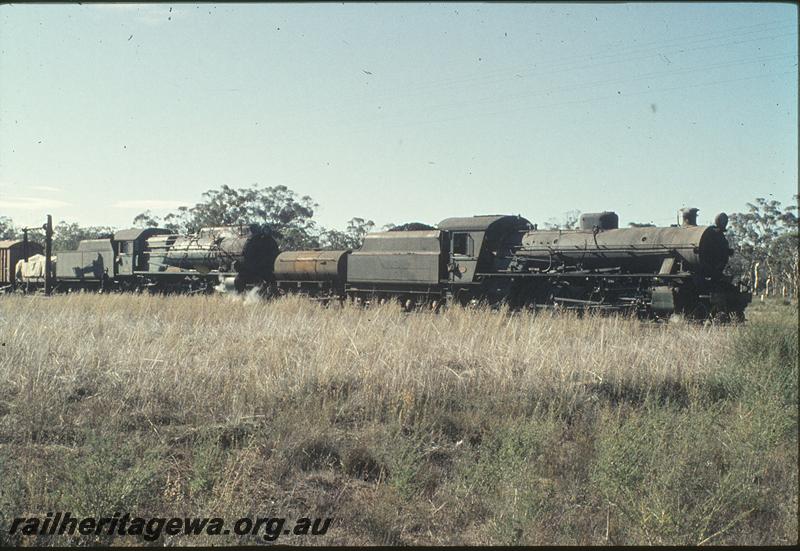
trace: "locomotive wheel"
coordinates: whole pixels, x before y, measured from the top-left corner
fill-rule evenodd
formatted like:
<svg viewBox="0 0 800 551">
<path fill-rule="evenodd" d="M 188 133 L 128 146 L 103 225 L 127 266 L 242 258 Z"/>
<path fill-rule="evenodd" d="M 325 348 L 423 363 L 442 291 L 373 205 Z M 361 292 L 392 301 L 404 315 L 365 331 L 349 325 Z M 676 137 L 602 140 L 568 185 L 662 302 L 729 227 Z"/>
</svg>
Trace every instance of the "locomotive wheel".
<svg viewBox="0 0 800 551">
<path fill-rule="evenodd" d="M 728 312 L 724 311 L 716 311 L 712 316 L 712 322 L 716 324 L 723 324 L 727 323 L 731 321 L 731 317 Z"/>
<path fill-rule="evenodd" d="M 701 303 L 697 303 L 690 309 L 689 314 L 689 319 L 702 321 L 710 318 L 710 313 L 709 309 L 705 304 Z"/>
</svg>

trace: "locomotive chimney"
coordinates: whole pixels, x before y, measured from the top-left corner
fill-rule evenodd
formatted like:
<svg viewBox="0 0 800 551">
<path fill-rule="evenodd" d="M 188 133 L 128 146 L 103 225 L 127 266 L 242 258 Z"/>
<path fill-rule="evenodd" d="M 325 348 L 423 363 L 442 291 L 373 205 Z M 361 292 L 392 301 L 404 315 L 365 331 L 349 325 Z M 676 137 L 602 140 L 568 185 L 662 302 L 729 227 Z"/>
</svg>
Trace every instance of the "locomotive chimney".
<svg viewBox="0 0 800 551">
<path fill-rule="evenodd" d="M 726 213 L 722 212 L 715 217 L 714 223 L 716 227 L 720 229 L 723 233 L 726 230 L 729 218 Z"/>
<path fill-rule="evenodd" d="M 698 208 L 683 208 L 679 210 L 681 217 L 681 224 L 683 227 L 696 226 L 697 224 L 697 216 Z"/>
</svg>

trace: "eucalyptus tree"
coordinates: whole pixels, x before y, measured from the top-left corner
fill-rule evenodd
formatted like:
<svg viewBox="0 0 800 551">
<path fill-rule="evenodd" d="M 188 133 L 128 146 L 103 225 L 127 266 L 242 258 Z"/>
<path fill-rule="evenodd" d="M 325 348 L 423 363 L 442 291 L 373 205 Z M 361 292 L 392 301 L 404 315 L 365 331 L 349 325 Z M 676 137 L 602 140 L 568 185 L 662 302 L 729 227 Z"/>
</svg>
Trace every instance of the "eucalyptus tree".
<svg viewBox="0 0 800 551">
<path fill-rule="evenodd" d="M 728 267 L 729 273 L 750 280 L 754 286 L 754 291 L 771 294 L 785 287 L 794 296 L 798 296 L 798 229 L 797 206 L 798 196 L 794 195 L 792 205 L 782 207 L 781 202 L 760 197 L 752 203 L 747 203 L 747 212 L 730 214 L 728 234 L 736 252 Z"/>
</svg>

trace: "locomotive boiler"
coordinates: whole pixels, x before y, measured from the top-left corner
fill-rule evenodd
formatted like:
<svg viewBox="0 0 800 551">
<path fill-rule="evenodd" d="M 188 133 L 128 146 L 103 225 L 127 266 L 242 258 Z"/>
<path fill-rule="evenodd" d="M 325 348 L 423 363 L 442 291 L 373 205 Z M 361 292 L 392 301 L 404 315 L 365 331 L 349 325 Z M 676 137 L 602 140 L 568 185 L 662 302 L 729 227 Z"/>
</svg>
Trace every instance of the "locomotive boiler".
<svg viewBox="0 0 800 551">
<path fill-rule="evenodd" d="M 656 227 L 646 227 L 618 229 L 618 216 L 611 211 L 597 214 L 585 214 L 581 216 L 578 230 L 530 231 L 525 234 L 518 254 L 532 267 L 538 267 L 545 271 L 554 266 L 577 269 L 597 269 L 617 267 L 624 271 L 655 272 L 679 270 L 690 270 L 711 275 L 721 273 L 733 252 L 729 247 L 724 234 L 723 216 L 718 222 L 721 226 L 696 226 L 696 213 L 687 213 L 681 226 L 660 228 Z M 663 265 L 668 259 L 670 266 Z"/>
<path fill-rule="evenodd" d="M 146 240 L 146 248 L 149 264 L 161 271 L 193 271 L 205 275 L 213 272 L 223 284 L 228 285 L 238 290 L 243 290 L 247 285 L 271 281 L 273 263 L 279 252 L 277 244 L 268 228 L 253 224 L 236 226 L 210 227 L 201 229 L 195 234 L 187 235 L 167 234 L 155 235 Z"/>
</svg>

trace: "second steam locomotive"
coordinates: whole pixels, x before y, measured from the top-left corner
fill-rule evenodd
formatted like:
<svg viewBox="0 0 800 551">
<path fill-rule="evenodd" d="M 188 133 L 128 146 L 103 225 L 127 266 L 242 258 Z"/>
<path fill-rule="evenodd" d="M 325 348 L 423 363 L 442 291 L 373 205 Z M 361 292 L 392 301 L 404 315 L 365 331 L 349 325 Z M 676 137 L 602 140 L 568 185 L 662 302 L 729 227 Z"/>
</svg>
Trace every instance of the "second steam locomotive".
<svg viewBox="0 0 800 551">
<path fill-rule="evenodd" d="M 59 254 L 56 260 L 56 288 L 151 289 L 205 290 L 213 288 L 239 291 L 257 286 L 266 296 L 300 292 L 326 300 L 349 298 L 363 302 L 388 299 L 399 300 L 408 309 L 424 305 L 436 307 L 445 303 L 506 305 L 514 309 L 553 308 L 634 312 L 643 317 L 665 318 L 677 313 L 691 319 L 742 320 L 751 295 L 722 272 L 733 253 L 725 236 L 727 217 L 720 213 L 713 225 L 699 226 L 696 222 L 697 209 L 682 209 L 682 223 L 667 227 L 618 228 L 618 217 L 613 211 L 582 215 L 577 230 L 540 230 L 522 216 L 498 215 L 445 219 L 435 228 L 417 231 L 390 231 L 367 234 L 359 250 L 334 250 L 280 251 L 268 228 L 255 225 L 204 229 L 195 235 L 183 236 L 158 228 L 119 231 L 111 239 L 82 241 L 78 250 Z"/>
</svg>

